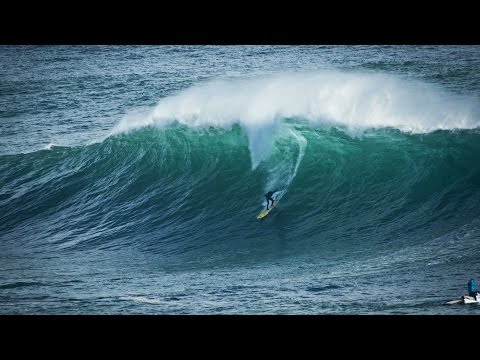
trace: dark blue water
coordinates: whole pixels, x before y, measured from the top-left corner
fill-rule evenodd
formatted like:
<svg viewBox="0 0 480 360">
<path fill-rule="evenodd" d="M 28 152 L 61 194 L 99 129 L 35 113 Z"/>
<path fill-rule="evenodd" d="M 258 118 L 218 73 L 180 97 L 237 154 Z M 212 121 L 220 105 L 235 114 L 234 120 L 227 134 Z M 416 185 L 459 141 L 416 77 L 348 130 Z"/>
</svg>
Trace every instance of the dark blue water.
<svg viewBox="0 0 480 360">
<path fill-rule="evenodd" d="M 479 305 L 444 305 L 466 293 L 467 280 L 480 277 L 480 46 L 3 46 L 0 50 L 0 313 L 7 314 L 446 314 L 480 313 Z M 256 219 L 263 206 L 264 193 L 275 188 L 284 189 L 278 204 L 263 222 Z"/>
</svg>

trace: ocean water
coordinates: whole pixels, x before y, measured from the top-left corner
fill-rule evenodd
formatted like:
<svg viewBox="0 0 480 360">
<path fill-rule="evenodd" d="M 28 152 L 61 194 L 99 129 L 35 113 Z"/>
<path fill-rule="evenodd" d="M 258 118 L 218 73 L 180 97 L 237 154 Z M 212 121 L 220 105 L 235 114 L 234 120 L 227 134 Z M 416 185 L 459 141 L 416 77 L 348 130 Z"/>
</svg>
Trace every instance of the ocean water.
<svg viewBox="0 0 480 360">
<path fill-rule="evenodd" d="M 480 279 L 480 46 L 0 46 L 0 314 L 480 314 L 479 305 L 444 305 L 466 293 L 469 278 Z M 284 190 L 280 201 L 264 221 L 255 219 L 265 204 L 264 193 L 275 188 Z"/>
</svg>

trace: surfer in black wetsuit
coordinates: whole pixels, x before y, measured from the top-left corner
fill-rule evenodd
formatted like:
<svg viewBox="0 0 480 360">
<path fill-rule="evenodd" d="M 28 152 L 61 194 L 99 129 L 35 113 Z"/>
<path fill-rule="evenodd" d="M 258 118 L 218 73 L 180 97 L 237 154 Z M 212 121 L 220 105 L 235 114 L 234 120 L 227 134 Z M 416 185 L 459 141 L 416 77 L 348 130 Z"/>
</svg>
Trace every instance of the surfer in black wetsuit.
<svg viewBox="0 0 480 360">
<path fill-rule="evenodd" d="M 277 190 L 273 190 L 275 191 L 270 191 L 265 194 L 265 195 L 267 202 L 267 206 L 266 208 L 268 211 L 269 207 L 269 201 L 271 201 L 273 206 L 274 200 L 272 197 L 273 194 L 279 191 Z"/>
</svg>

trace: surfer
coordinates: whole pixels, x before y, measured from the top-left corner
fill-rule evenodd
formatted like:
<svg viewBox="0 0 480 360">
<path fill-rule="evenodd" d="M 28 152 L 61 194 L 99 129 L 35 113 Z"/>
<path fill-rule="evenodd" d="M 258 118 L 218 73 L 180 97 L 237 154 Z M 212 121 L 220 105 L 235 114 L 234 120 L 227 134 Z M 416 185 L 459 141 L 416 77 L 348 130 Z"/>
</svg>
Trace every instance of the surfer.
<svg viewBox="0 0 480 360">
<path fill-rule="evenodd" d="M 477 299 L 477 296 L 480 296 L 480 292 L 475 290 L 476 286 L 475 280 L 474 279 L 470 279 L 467 284 L 469 296 L 474 297 L 472 298 Z"/>
<path fill-rule="evenodd" d="M 266 208 L 268 211 L 269 207 L 269 201 L 271 201 L 273 206 L 274 200 L 272 197 L 273 194 L 279 191 L 280 190 L 273 190 L 275 191 L 270 191 L 265 194 L 265 195 L 267 202 L 267 206 Z"/>
</svg>

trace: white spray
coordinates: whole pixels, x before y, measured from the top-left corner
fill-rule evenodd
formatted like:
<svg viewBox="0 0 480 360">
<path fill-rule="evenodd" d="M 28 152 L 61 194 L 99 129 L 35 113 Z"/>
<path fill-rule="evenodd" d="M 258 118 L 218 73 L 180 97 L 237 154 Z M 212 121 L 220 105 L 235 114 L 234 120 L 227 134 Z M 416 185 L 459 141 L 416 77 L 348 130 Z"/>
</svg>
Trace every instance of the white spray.
<svg viewBox="0 0 480 360">
<path fill-rule="evenodd" d="M 369 128 L 393 127 L 407 132 L 422 133 L 442 129 L 462 129 L 479 127 L 478 102 L 473 98 L 461 98 L 429 84 L 417 81 L 405 80 L 391 75 L 367 73 L 349 73 L 337 71 L 324 71 L 311 73 L 280 74 L 239 80 L 221 80 L 199 84 L 161 100 L 155 108 L 147 113 L 131 114 L 123 119 L 112 131 L 116 133 L 150 125 L 163 125 L 176 121 L 191 127 L 215 126 L 229 128 L 236 122 L 241 125 L 248 137 L 253 169 L 268 157 L 274 136 L 284 119 L 290 117 L 299 117 L 317 126 L 327 127 L 336 126 L 342 127 L 349 133 L 357 133 Z"/>
</svg>

